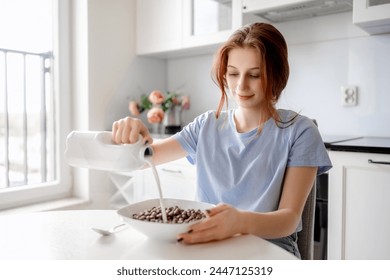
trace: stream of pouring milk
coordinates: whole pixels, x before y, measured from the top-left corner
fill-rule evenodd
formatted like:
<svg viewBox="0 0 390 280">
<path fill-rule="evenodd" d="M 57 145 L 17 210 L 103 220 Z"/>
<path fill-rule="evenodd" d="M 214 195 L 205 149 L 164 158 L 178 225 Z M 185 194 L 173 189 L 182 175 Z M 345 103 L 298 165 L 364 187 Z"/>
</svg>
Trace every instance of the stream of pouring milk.
<svg viewBox="0 0 390 280">
<path fill-rule="evenodd" d="M 153 162 L 152 161 L 151 157 L 145 157 L 145 160 L 151 168 L 155 178 L 156 183 L 158 188 L 160 203 L 161 211 L 164 224 L 165 223 L 167 223 L 167 217 L 165 209 L 161 187 L 159 176 L 157 172 L 156 168 Z"/>
</svg>

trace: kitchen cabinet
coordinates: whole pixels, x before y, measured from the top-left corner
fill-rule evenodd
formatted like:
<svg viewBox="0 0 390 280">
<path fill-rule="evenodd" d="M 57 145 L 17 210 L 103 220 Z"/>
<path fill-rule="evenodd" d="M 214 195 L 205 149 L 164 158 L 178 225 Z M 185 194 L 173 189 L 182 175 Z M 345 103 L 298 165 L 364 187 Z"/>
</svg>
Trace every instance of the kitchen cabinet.
<svg viewBox="0 0 390 280">
<path fill-rule="evenodd" d="M 233 31 L 239 28 L 243 24 L 241 8 L 241 0 L 183 0 L 183 48 L 189 48 L 210 45 L 221 43 L 227 40 Z"/>
<path fill-rule="evenodd" d="M 195 0 L 137 0 L 137 54 L 150 56 L 163 57 L 214 52 L 217 46 L 224 41 L 231 35 L 233 31 L 245 24 L 257 21 L 261 18 L 254 15 L 243 15 L 242 10 L 242 0 Z"/>
<path fill-rule="evenodd" d="M 142 55 L 177 50 L 182 48 L 182 0 L 138 0 L 136 4 L 137 13 L 136 24 L 136 51 L 138 55 Z"/>
<path fill-rule="evenodd" d="M 137 0 L 136 37 L 136 53 L 140 55 L 163 58 L 213 53 L 219 45 L 225 41 L 235 30 L 246 24 L 257 22 L 266 22 L 277 23 L 307 19 L 314 17 L 353 11 L 353 22 L 371 34 L 384 33 L 390 32 L 390 0 L 340 0 L 334 1 L 292 0 L 179 0 Z"/>
<path fill-rule="evenodd" d="M 167 163 L 156 167 L 159 176 L 163 197 L 170 198 L 177 198 L 191 200 L 195 200 L 196 188 L 195 184 L 196 180 L 196 171 L 195 166 L 191 165 L 186 158 Z M 139 178 L 138 185 L 134 190 L 134 201 L 139 201 L 154 198 L 158 198 L 159 196 L 157 184 L 152 171 L 149 167 L 141 173 Z"/>
<path fill-rule="evenodd" d="M 360 27 L 371 34 L 390 33 L 390 0 L 353 0 L 353 23 Z"/>
<path fill-rule="evenodd" d="M 329 171 L 328 240 L 328 259 L 390 259 L 390 220 L 388 216 L 390 212 L 390 205 L 389 201 L 390 193 L 390 154 L 341 151 L 328 151 L 334 167 Z"/>
</svg>

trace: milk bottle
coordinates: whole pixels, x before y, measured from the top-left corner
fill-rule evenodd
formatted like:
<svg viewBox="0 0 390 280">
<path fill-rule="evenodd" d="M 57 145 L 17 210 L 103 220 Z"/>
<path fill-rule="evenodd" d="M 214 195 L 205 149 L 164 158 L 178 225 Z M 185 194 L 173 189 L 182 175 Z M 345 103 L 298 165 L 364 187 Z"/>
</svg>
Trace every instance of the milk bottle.
<svg viewBox="0 0 390 280">
<path fill-rule="evenodd" d="M 65 159 L 70 166 L 117 172 L 129 172 L 137 170 L 141 168 L 147 163 L 145 158 L 152 156 L 153 152 L 152 148 L 148 145 L 144 144 L 141 137 L 139 139 L 135 144 L 115 144 L 112 140 L 111 132 L 107 131 L 73 131 L 67 136 L 65 155 Z"/>
</svg>

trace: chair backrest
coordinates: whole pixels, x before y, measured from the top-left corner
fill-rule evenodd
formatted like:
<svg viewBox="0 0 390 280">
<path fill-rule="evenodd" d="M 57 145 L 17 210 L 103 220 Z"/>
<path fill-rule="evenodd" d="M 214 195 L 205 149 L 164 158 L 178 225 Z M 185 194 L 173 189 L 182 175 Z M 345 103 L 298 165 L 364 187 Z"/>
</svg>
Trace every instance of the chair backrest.
<svg viewBox="0 0 390 280">
<path fill-rule="evenodd" d="M 302 230 L 298 234 L 298 240 L 297 242 L 299 251 L 300 251 L 302 260 L 312 260 L 314 253 L 314 227 L 315 213 L 316 191 L 316 185 L 315 182 L 305 204 L 305 206 L 302 215 Z"/>
<path fill-rule="evenodd" d="M 302 230 L 298 234 L 298 240 L 297 242 L 299 251 L 300 251 L 302 260 L 312 260 L 314 257 L 314 223 L 315 219 L 316 197 L 316 181 L 315 181 L 307 199 L 302 215 Z M 312 119 L 316 126 L 318 126 L 316 119 Z"/>
</svg>

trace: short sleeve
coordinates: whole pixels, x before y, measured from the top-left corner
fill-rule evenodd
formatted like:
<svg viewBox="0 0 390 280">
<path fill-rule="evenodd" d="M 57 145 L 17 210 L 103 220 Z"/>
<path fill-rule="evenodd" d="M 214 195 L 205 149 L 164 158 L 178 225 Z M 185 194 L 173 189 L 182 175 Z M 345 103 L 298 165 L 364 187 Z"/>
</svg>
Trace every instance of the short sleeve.
<svg viewBox="0 0 390 280">
<path fill-rule="evenodd" d="M 291 146 L 288 159 L 287 166 L 317 166 L 318 170 L 317 174 L 319 175 L 328 171 L 332 166 L 329 156 L 320 134 L 317 127 L 314 122 L 310 118 L 302 117 L 296 122 L 296 126 L 292 134 L 291 142 Z"/>
<path fill-rule="evenodd" d="M 196 164 L 196 155 L 198 140 L 201 131 L 203 126 L 207 119 L 212 113 L 212 111 L 209 111 L 197 117 L 190 123 L 185 126 L 181 131 L 177 133 L 173 136 L 181 145 L 188 153 L 187 160 L 192 164 Z"/>
</svg>

